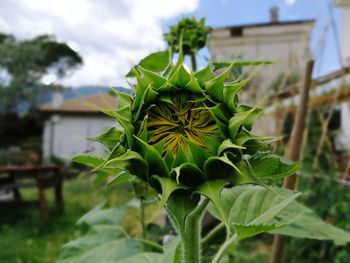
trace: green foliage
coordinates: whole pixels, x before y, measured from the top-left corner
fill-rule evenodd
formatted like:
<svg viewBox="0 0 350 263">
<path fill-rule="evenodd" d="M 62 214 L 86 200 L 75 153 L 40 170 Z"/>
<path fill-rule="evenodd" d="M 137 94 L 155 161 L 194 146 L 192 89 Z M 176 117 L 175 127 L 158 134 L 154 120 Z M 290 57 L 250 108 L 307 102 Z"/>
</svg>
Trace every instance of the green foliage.
<svg viewBox="0 0 350 263">
<path fill-rule="evenodd" d="M 224 189 L 221 194 L 219 202 L 222 207 L 223 213 L 218 212 L 215 202 L 209 209 L 213 215 L 223 220 L 223 216 L 228 222 L 232 232 L 236 232 L 239 238 L 244 238 L 268 231 L 275 233 L 297 237 L 317 239 L 321 240 L 325 239 L 332 240 L 337 244 L 344 244 L 350 241 L 350 234 L 322 221 L 315 213 L 301 204 L 293 200 L 300 194 L 281 188 L 276 188 L 268 189 L 259 186 L 243 185 L 234 188 Z"/>
<path fill-rule="evenodd" d="M 49 263 L 56 262 L 63 244 L 74 238 L 77 231 L 75 223 L 79 218 L 97 204 L 105 200 L 116 205 L 126 203 L 133 197 L 132 192 L 128 187 L 109 190 L 107 194 L 94 186 L 89 178 L 85 177 L 80 178 L 66 179 L 64 186 L 64 213 L 56 213 L 50 209 L 50 214 L 48 218 L 43 218 L 38 208 L 30 206 L 19 209 L 10 208 L 2 204 L 0 207 L 0 242 L 1 246 L 0 253 L 0 263 L 27 262 L 32 262 Z M 37 189 L 33 188 L 26 188 L 21 190 L 23 200 L 32 202 L 37 201 Z M 46 194 L 50 208 L 53 204 L 54 200 L 54 191 L 47 189 Z"/>
<path fill-rule="evenodd" d="M 204 47 L 206 43 L 207 37 L 211 30 L 211 27 L 205 25 L 205 19 L 203 18 L 198 21 L 194 18 L 183 18 L 176 24 L 170 27 L 170 31 L 163 35 L 168 44 L 174 52 L 178 53 L 182 49 L 185 55 L 190 55 L 195 53 L 199 50 Z"/>
<path fill-rule="evenodd" d="M 72 49 L 66 44 L 55 40 L 52 36 L 45 35 L 39 36 L 33 39 L 20 41 L 9 35 L 0 35 L 0 69 L 8 73 L 10 79 L 0 80 L 0 111 L 11 112 L 15 112 L 19 103 L 25 101 L 29 103 L 29 107 L 36 106 L 40 92 L 44 90 L 41 79 L 45 74 L 54 72 L 59 77 L 63 77 L 69 71 L 82 63 L 82 58 Z"/>
<path fill-rule="evenodd" d="M 134 237 L 130 237 L 126 229 L 121 226 L 122 222 L 127 215 L 128 205 L 123 205 L 116 207 L 108 207 L 105 203 L 101 203 L 78 220 L 77 224 L 80 229 L 80 236 L 75 240 L 69 242 L 63 246 L 60 256 L 57 262 L 61 263 L 80 262 L 109 262 L 124 263 L 143 262 L 148 263 L 177 262 L 178 255 L 176 242 L 174 242 L 164 249 L 156 243 Z M 149 245 L 150 250 L 146 252 L 143 251 L 143 244 Z"/>
<path fill-rule="evenodd" d="M 123 217 L 125 216 L 126 207 L 122 206 L 118 208 L 106 208 L 104 204 L 100 204 L 81 218 L 78 222 L 78 225 L 82 225 L 83 233 L 83 237 L 81 237 L 64 245 L 58 262 L 94 262 L 98 261 L 105 262 L 117 262 L 133 255 L 134 254 L 141 252 L 141 246 L 138 241 L 127 237 L 127 235 L 120 225 Z"/>
<path fill-rule="evenodd" d="M 344 244 L 350 241 L 349 234 L 324 222 L 308 209 L 294 200 L 300 193 L 293 193 L 285 189 L 269 186 L 294 173 L 300 168 L 300 163 L 286 163 L 270 152 L 268 144 L 273 138 L 254 135 L 251 131 L 255 121 L 263 110 L 241 104 L 238 98 L 239 91 L 250 81 L 252 76 L 245 79 L 240 78 L 226 82 L 235 63 L 215 65 L 210 62 L 205 68 L 195 73 L 183 64 L 183 46 L 179 43 L 179 55 L 175 66 L 164 53 L 156 53 L 148 56 L 132 69 L 132 75 L 137 79 L 133 86 L 133 96 L 130 100 L 126 95 L 119 95 L 122 102 L 122 106 L 104 113 L 116 118 L 123 128 L 119 138 L 109 131 L 95 138 L 107 147 L 100 157 L 83 155 L 74 159 L 81 162 L 90 163 L 98 177 L 113 179 L 109 182 L 123 183 L 130 179 L 134 186 L 139 198 L 143 200 L 155 196 L 166 209 L 181 239 L 182 261 L 186 263 L 200 263 L 199 232 L 199 222 L 209 202 L 209 211 L 223 222 L 226 228 L 227 238 L 213 258 L 213 263 L 217 263 L 235 242 L 265 232 L 276 232 L 292 236 L 331 240 L 338 244 Z M 269 63 L 264 61 L 255 65 Z M 220 68 L 219 72 L 214 68 Z"/>
</svg>

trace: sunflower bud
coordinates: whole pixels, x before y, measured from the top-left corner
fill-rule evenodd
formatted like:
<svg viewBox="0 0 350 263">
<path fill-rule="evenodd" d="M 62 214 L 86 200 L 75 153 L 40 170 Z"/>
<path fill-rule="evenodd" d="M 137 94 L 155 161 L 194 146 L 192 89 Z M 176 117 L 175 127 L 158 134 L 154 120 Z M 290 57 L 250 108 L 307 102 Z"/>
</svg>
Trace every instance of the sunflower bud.
<svg viewBox="0 0 350 263">
<path fill-rule="evenodd" d="M 240 78 L 230 82 L 226 81 L 235 64 L 219 63 L 210 63 L 202 69 L 194 73 L 183 64 L 183 56 L 180 51 L 177 63 L 173 65 L 167 52 L 159 52 L 147 56 L 126 75 L 136 77 L 136 82 L 133 86 L 133 97 L 118 92 L 119 105 L 117 110 L 105 111 L 105 113 L 116 118 L 124 131 L 108 130 L 102 137 L 108 138 L 109 153 L 107 159 L 102 161 L 92 160 L 99 164 L 95 170 L 101 173 L 102 178 L 109 174 L 114 176 L 113 185 L 125 182 L 135 177 L 157 192 L 162 194 L 162 205 L 166 202 L 173 192 L 180 189 L 188 193 L 199 192 L 200 186 L 207 182 L 220 181 L 221 185 L 232 184 L 253 183 L 263 185 L 265 180 L 287 176 L 298 170 L 298 164 L 286 164 L 268 152 L 267 143 L 271 138 L 256 136 L 250 133 L 254 122 L 261 112 L 260 109 L 240 104 L 237 96 L 239 92 L 250 80 L 251 76 L 245 79 Z M 110 137 L 113 133 L 115 142 L 111 147 Z M 238 65 L 243 66 L 242 61 Z"/>
</svg>

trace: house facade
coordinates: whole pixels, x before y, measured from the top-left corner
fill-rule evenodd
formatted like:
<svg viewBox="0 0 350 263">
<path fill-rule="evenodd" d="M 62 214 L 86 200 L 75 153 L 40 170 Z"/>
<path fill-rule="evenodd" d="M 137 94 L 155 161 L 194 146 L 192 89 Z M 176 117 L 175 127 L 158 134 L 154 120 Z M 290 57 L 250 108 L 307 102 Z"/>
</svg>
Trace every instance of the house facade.
<svg viewBox="0 0 350 263">
<path fill-rule="evenodd" d="M 254 82 L 251 89 L 243 94 L 243 100 L 250 102 L 259 102 L 263 98 L 276 91 L 277 87 L 272 87 L 273 82 L 278 82 L 278 78 L 282 83 L 284 77 L 286 81 L 292 81 L 296 82 L 300 81 L 304 73 L 306 63 L 310 56 L 309 46 L 311 33 L 314 24 L 314 20 L 279 21 L 277 8 L 271 8 L 270 22 L 256 24 L 240 25 L 214 29 L 208 42 L 208 48 L 211 54 L 213 61 L 226 61 L 238 58 L 244 60 L 268 60 L 274 62 L 274 64 L 262 67 L 257 73 L 254 78 Z"/>
<path fill-rule="evenodd" d="M 63 100 L 62 89 L 56 88 L 53 95 L 53 99 L 52 103 L 42 105 L 40 108 L 41 113 L 45 116 L 42 150 L 43 159 L 46 160 L 53 156 L 69 161 L 74 155 L 86 152 L 97 151 L 101 150 L 102 147 L 99 143 L 86 139 L 94 136 L 111 127 L 117 125 L 116 120 L 101 113 L 101 109 L 115 109 L 117 106 L 117 97 L 109 95 L 108 93 L 99 93 L 94 95 L 82 97 L 77 99 Z"/>
</svg>

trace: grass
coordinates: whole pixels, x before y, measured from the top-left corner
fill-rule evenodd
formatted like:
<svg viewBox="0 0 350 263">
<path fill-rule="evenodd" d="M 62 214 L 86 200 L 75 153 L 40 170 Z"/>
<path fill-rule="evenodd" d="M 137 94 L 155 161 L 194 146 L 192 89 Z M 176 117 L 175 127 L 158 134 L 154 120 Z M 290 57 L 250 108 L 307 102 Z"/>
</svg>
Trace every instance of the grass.
<svg viewBox="0 0 350 263">
<path fill-rule="evenodd" d="M 96 205 L 106 199 L 113 204 L 119 204 L 128 201 L 132 196 L 130 189 L 122 188 L 117 188 L 107 193 L 93 185 L 90 179 L 84 178 L 75 178 L 64 182 L 64 199 L 65 209 L 63 214 L 51 213 L 49 217 L 45 219 L 41 217 L 40 213 L 38 208 L 26 208 L 7 211 L 0 210 L 0 263 L 37 263 L 46 263 L 55 262 L 60 252 L 62 245 L 75 237 L 76 233 L 75 223 L 80 217 Z M 26 189 L 21 191 L 24 200 L 35 200 L 37 197 L 36 189 Z M 50 205 L 53 206 L 53 190 L 47 189 L 47 196 Z"/>
</svg>

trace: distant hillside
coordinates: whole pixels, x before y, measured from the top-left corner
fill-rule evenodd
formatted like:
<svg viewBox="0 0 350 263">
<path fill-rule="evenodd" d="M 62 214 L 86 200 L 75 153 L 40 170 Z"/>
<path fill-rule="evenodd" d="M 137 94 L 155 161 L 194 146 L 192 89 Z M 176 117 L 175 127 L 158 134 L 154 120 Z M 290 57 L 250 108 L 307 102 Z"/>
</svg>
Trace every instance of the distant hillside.
<svg viewBox="0 0 350 263">
<path fill-rule="evenodd" d="M 83 86 L 75 88 L 69 87 L 64 88 L 64 100 L 74 99 L 76 98 L 93 95 L 99 93 L 106 93 L 110 92 L 111 88 L 103 86 Z M 38 100 L 38 105 L 46 104 L 51 102 L 53 96 L 52 91 L 48 88 L 49 89 L 45 89 L 40 95 L 40 97 Z M 17 113 L 21 114 L 25 114 L 29 109 L 29 105 L 30 105 L 27 101 L 23 101 L 17 104 Z M 130 94 L 131 94 L 131 89 L 126 88 L 122 87 L 112 87 L 112 88 L 125 93 Z M 0 107 L 0 112 L 1 114 L 2 110 Z"/>
<path fill-rule="evenodd" d="M 106 93 L 110 92 L 111 88 L 102 86 L 81 86 L 83 87 L 71 88 L 73 87 L 68 87 L 64 88 L 64 100 L 68 100 L 77 98 L 87 96 L 93 95 L 99 93 Z M 39 105 L 40 104 L 50 103 L 52 100 L 52 92 L 48 91 L 43 97 L 40 101 Z M 129 94 L 131 94 L 131 89 L 129 89 L 121 87 L 113 87 L 113 89 Z"/>
</svg>

